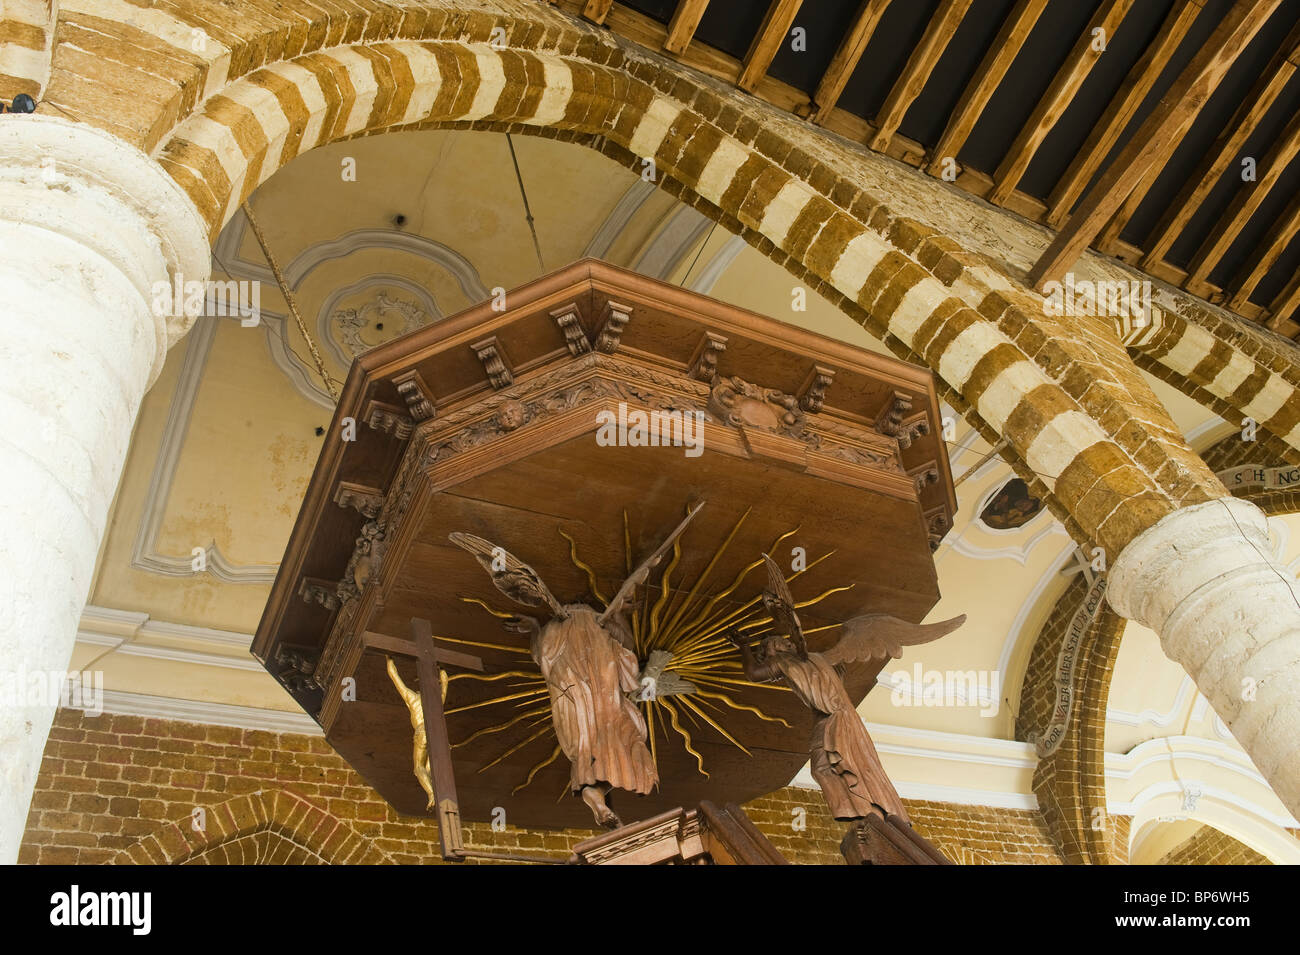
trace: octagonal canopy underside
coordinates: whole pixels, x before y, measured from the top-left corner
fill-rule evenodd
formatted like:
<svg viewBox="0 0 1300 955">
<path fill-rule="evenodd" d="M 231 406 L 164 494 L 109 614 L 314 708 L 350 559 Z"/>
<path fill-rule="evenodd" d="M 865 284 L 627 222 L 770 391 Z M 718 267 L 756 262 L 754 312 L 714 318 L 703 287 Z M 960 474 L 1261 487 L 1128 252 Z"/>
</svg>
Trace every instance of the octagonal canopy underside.
<svg viewBox="0 0 1300 955">
<path fill-rule="evenodd" d="M 400 812 L 427 816 L 426 797 L 413 775 L 411 721 L 386 672 L 386 650 L 410 637 L 412 618 L 429 619 L 438 648 L 481 659 L 482 669 L 444 662 L 451 679 L 445 703 L 461 817 L 482 822 L 500 806 L 515 826 L 589 827 L 589 809 L 568 794 L 569 768 L 549 723 L 548 698 L 524 636 L 504 630 L 499 615 L 531 611 L 544 623 L 549 613 L 517 605 L 499 592 L 473 557 L 447 540 L 454 530 L 483 537 L 533 567 L 560 602 L 604 607 L 630 570 L 653 552 L 695 503 L 706 502 L 643 589 L 634 615 L 640 667 L 655 647 L 675 653 L 669 667 L 703 691 L 639 704 L 651 725 L 660 783 L 648 797 L 615 792 L 612 805 L 628 820 L 701 801 L 743 802 L 786 785 L 808 758 L 812 715 L 787 689 L 748 684 L 721 633 L 731 624 L 754 624 L 750 635 L 762 633 L 763 552 L 785 568 L 812 650 L 833 645 L 839 621 L 864 613 L 888 613 L 919 623 L 940 597 L 931 552 L 936 514 L 951 497 L 951 478 L 938 447 L 937 406 L 928 372 L 870 354 L 861 369 L 834 369 L 847 407 L 802 414 L 796 427 L 730 420 L 716 412 L 717 388 L 733 374 L 770 386 L 808 378 L 817 342 L 780 344 L 776 322 L 742 312 L 751 335 L 719 354 L 718 377 L 691 376 L 696 338 L 723 323 L 716 319 L 689 336 L 632 305 L 623 340 L 599 347 L 613 291 L 581 310 L 584 336 L 598 347 L 566 350 L 554 307 L 493 326 L 496 354 L 513 363 L 511 381 L 472 382 L 455 318 L 385 345 L 355 364 L 337 416 L 373 422 L 376 405 L 391 416 L 349 441 L 325 446 L 254 649 L 284 683 L 283 647 L 318 653 L 314 690 L 294 694 L 323 725 L 331 744 Z M 601 420 L 668 408 L 700 413 L 695 447 L 607 443 Z M 878 426 L 902 382 L 914 404 L 906 415 L 931 422 L 906 448 Z M 390 419 L 402 410 L 389 381 L 407 381 L 417 359 L 420 392 L 438 411 L 404 427 Z M 383 489 L 382 510 L 353 514 L 339 491 L 362 481 Z M 877 664 L 850 666 L 845 685 L 859 703 L 881 667 Z M 417 686 L 413 659 L 397 657 L 406 684 Z M 527 289 L 509 293 L 515 307 L 528 298 Z M 339 697 L 350 677 L 356 698 Z M 435 391 L 449 390 L 446 412 Z"/>
</svg>

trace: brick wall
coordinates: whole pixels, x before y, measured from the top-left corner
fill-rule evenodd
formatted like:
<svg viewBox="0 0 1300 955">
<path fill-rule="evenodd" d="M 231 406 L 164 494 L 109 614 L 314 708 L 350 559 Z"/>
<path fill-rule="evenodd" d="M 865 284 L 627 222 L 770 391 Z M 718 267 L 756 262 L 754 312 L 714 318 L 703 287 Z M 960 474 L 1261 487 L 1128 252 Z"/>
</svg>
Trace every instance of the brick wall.
<svg viewBox="0 0 1300 955">
<path fill-rule="evenodd" d="M 194 863 L 437 863 L 437 828 L 428 820 L 397 816 L 321 738 L 110 714 L 90 717 L 76 710 L 60 710 L 50 733 L 19 859 L 23 863 L 189 862 Z M 911 800 L 907 804 L 917 829 L 957 862 L 1059 863 L 1039 813 Z M 781 852 L 797 863 L 842 863 L 838 845 L 845 827 L 830 818 L 818 791 L 786 788 L 749 804 L 745 809 Z M 589 831 L 492 830 L 486 823 L 468 823 L 466 846 L 567 858 L 572 844 L 591 835 Z"/>
<path fill-rule="evenodd" d="M 1126 621 L 1103 603 L 1092 625 L 1083 633 L 1076 651 L 1073 680 L 1075 696 L 1065 737 L 1054 754 L 1040 760 L 1034 775 L 1034 788 L 1045 820 L 1065 861 L 1075 864 L 1109 864 L 1127 853 L 1127 828 L 1120 832 L 1106 813 L 1106 795 L 1104 738 L 1109 687 Z M 1072 619 L 1082 605 L 1089 586 L 1083 576 L 1077 574 L 1055 606 L 1031 651 L 1016 721 L 1016 739 L 1025 740 L 1047 729 L 1056 703 L 1056 672 L 1059 652 Z"/>
<path fill-rule="evenodd" d="M 1194 835 L 1164 855 L 1157 864 L 1166 865 L 1272 865 L 1270 861 L 1264 856 L 1230 836 L 1209 826 L 1204 826 Z"/>
</svg>

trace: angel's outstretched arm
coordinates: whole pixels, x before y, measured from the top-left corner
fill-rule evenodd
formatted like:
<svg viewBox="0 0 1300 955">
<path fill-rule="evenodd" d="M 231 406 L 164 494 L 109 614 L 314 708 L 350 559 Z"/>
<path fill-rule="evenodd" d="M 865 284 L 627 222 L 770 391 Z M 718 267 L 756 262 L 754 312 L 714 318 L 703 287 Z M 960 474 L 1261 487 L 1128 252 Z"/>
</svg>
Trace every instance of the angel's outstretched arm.
<svg viewBox="0 0 1300 955">
<path fill-rule="evenodd" d="M 600 625 L 605 625 L 607 621 L 630 604 L 637 588 L 644 585 L 650 573 L 704 505 L 704 500 L 691 507 L 687 515 L 657 549 L 629 575 L 599 618 Z"/>
<path fill-rule="evenodd" d="M 731 630 L 726 635 L 727 639 L 736 646 L 739 652 L 746 679 L 756 683 L 770 682 L 780 677 L 780 669 L 770 662 L 760 662 L 754 654 L 751 648 L 739 631 Z"/>
</svg>

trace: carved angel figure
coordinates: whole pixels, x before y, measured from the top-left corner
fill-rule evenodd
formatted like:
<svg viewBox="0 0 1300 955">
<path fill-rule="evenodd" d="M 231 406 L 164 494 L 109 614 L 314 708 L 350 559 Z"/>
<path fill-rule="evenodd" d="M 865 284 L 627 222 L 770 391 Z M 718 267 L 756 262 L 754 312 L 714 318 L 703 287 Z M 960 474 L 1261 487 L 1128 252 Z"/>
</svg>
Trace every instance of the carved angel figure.
<svg viewBox="0 0 1300 955">
<path fill-rule="evenodd" d="M 490 574 L 497 588 L 514 601 L 529 606 L 546 605 L 552 617 L 545 623 L 521 614 L 506 624 L 512 631 L 531 634 L 531 651 L 549 688 L 552 721 L 560 746 L 571 765 L 571 786 L 591 809 L 598 825 L 616 829 L 623 823 L 605 801 L 611 787 L 646 795 L 659 783 L 656 768 L 646 742 L 647 726 L 632 696 L 648 684 L 653 692 L 655 676 L 641 674 L 626 613 L 636 592 L 703 504 L 697 504 L 658 549 L 626 579 L 604 612 L 583 604 L 560 604 L 531 567 L 485 539 L 463 533 L 449 534 L 451 541 L 471 553 Z M 657 691 L 660 696 L 683 688 L 669 689 L 660 680 Z"/>
<path fill-rule="evenodd" d="M 874 812 L 895 815 L 910 823 L 902 801 L 885 773 L 876 750 L 842 680 L 842 666 L 848 662 L 900 657 L 902 647 L 928 643 L 953 631 L 965 622 L 965 615 L 928 625 L 916 625 L 886 614 L 866 614 L 843 622 L 841 640 L 825 653 L 808 653 L 787 582 L 775 562 L 764 554 L 770 583 L 762 598 L 773 619 L 775 632 L 763 638 L 756 655 L 736 630 L 727 635 L 739 649 L 747 678 L 754 682 L 783 681 L 816 715 L 811 742 L 811 769 L 836 820 L 855 820 Z"/>
</svg>

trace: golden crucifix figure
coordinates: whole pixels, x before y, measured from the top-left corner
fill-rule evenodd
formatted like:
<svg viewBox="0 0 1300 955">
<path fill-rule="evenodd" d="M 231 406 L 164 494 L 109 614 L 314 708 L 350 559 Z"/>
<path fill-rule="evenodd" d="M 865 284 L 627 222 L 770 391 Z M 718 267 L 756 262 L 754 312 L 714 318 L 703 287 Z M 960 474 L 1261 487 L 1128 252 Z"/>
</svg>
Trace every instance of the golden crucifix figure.
<svg viewBox="0 0 1300 955">
<path fill-rule="evenodd" d="M 965 615 L 928 625 L 917 625 L 886 614 L 866 614 L 843 622 L 840 641 L 824 653 L 808 652 L 792 596 L 784 576 L 771 558 L 764 554 L 770 583 L 762 599 L 773 621 L 774 632 L 762 638 L 756 655 L 738 631 L 732 630 L 727 637 L 739 648 L 747 679 L 755 682 L 782 681 L 813 711 L 815 718 L 811 743 L 810 768 L 835 819 L 858 820 L 873 812 L 909 820 L 905 807 L 882 766 L 873 743 L 843 683 L 842 668 L 846 663 L 901 656 L 901 647 L 927 643 L 949 633 L 965 623 Z"/>
<path fill-rule="evenodd" d="M 647 726 L 633 696 L 642 685 L 640 667 L 626 615 L 636 592 L 702 506 L 697 504 L 656 551 L 631 573 L 602 612 L 584 604 L 560 604 L 531 567 L 485 539 L 464 533 L 450 533 L 450 540 L 473 555 L 488 572 L 497 588 L 514 601 L 529 606 L 546 605 L 552 614 L 547 623 L 519 614 L 506 624 L 512 631 L 531 634 L 530 649 L 549 690 L 552 722 L 561 748 L 571 765 L 571 789 L 581 795 L 599 825 L 615 829 L 623 824 L 605 800 L 612 787 L 646 795 L 658 784 L 657 769 L 647 745 Z"/>
<path fill-rule="evenodd" d="M 407 686 L 401 678 L 392 657 L 387 657 L 387 671 L 391 680 L 409 711 L 414 740 L 413 751 L 414 772 L 421 786 L 428 795 L 428 809 L 434 809 L 436 801 L 428 752 L 427 734 L 421 694 Z M 440 670 L 441 684 L 441 695 L 444 703 L 447 695 L 448 677 L 446 672 Z"/>
</svg>

